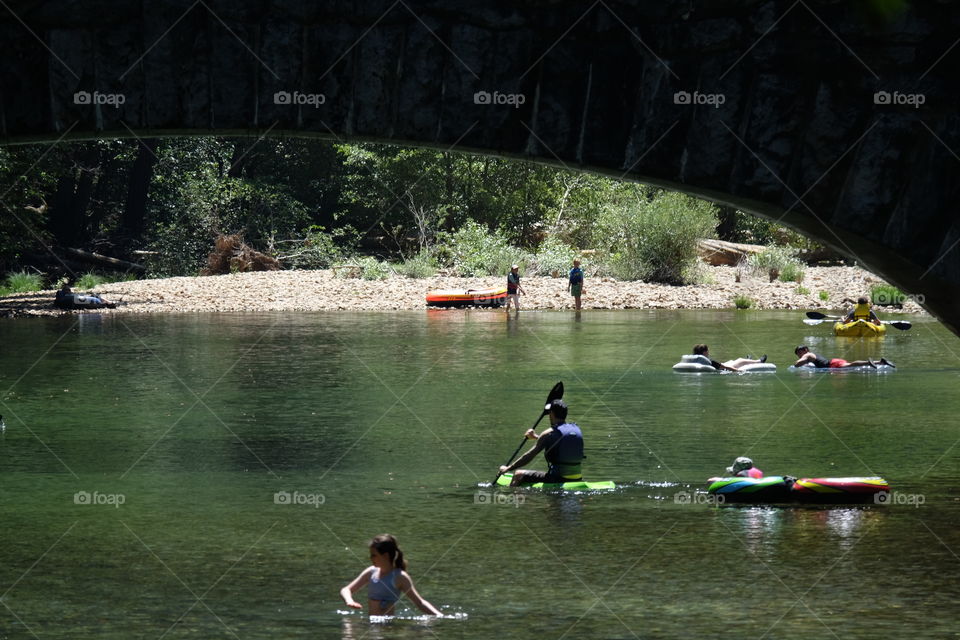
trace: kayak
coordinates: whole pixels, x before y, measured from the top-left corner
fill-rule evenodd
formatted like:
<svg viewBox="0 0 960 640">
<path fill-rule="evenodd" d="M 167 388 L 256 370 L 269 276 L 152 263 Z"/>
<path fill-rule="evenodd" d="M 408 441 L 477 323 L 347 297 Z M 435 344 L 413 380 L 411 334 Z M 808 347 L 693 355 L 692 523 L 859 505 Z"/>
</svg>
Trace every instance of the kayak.
<svg viewBox="0 0 960 640">
<path fill-rule="evenodd" d="M 875 368 L 866 365 L 854 367 L 835 368 L 825 367 L 816 367 L 811 363 L 807 363 L 799 367 L 790 366 L 787 371 L 807 372 L 852 373 L 888 373 L 896 370 L 895 367 L 885 365 L 877 364 Z"/>
<path fill-rule="evenodd" d="M 677 372 L 684 373 L 734 373 L 729 371 L 725 371 L 718 370 L 708 363 L 709 359 L 704 356 L 689 354 L 681 356 L 681 361 L 673 365 L 672 369 Z M 754 364 L 745 365 L 736 370 L 739 372 L 747 373 L 764 372 L 776 372 L 776 365 L 772 363 L 766 362 Z M 730 360 L 722 363 L 729 367 L 735 360 Z"/>
<path fill-rule="evenodd" d="M 519 485 L 518 488 L 554 489 L 569 490 L 606 490 L 615 489 L 617 485 L 612 481 L 581 481 L 583 480 L 560 483 L 545 483 L 541 482 Z M 509 473 L 504 473 L 497 480 L 497 486 L 510 486 L 510 484 L 513 474 Z"/>
<path fill-rule="evenodd" d="M 447 307 L 484 306 L 499 307 L 506 302 L 507 291 L 506 287 L 481 289 L 450 289 L 429 291 L 426 295 L 426 302 L 428 306 Z"/>
<path fill-rule="evenodd" d="M 884 503 L 878 496 L 889 494 L 890 488 L 886 480 L 879 477 L 807 478 L 796 479 L 786 476 L 770 476 L 760 479 L 737 477 L 711 478 L 708 493 L 723 497 L 723 502 L 753 502 L 770 503 L 791 502 L 814 503 Z"/>
<path fill-rule="evenodd" d="M 836 336 L 847 337 L 881 337 L 885 335 L 886 331 L 886 325 L 878 324 L 861 319 L 850 322 L 837 321 L 834 326 L 834 332 Z"/>
</svg>

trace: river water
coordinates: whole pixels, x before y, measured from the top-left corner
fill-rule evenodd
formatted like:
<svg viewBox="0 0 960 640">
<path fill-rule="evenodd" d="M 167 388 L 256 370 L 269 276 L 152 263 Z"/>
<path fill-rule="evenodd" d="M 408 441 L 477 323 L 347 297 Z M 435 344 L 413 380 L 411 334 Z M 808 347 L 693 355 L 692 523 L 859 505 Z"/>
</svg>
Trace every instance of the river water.
<svg viewBox="0 0 960 640">
<path fill-rule="evenodd" d="M 799 312 L 600 311 L 570 312 L 431 311 L 427 312 L 122 316 L 117 314 L 0 322 L 0 409 L 7 427 L 0 436 L 0 638 L 289 638 L 702 638 L 736 635 L 763 638 L 959 637 L 960 622 L 960 429 L 960 341 L 930 318 L 911 318 L 915 327 L 874 341 L 833 338 L 829 324 L 804 326 Z M 489 482 L 540 412 L 548 390 L 562 379 L 571 416 L 585 431 L 588 478 L 616 480 L 616 491 L 588 494 L 490 490 Z M 766 473 L 805 476 L 881 475 L 892 483 L 891 503 L 853 507 L 715 507 L 702 500 L 706 477 L 717 475 L 739 455 L 749 455 Z M 368 564 L 366 540 L 383 531 L 397 535 L 420 593 L 452 617 L 426 622 L 404 603 L 396 619 L 372 622 L 342 605 L 337 592 Z M 695 342 L 707 342 L 715 358 L 768 354 L 777 374 L 683 375 L 669 369 Z M 889 374 L 798 374 L 785 369 L 800 341 L 827 357 L 887 357 L 900 367 Z"/>
</svg>

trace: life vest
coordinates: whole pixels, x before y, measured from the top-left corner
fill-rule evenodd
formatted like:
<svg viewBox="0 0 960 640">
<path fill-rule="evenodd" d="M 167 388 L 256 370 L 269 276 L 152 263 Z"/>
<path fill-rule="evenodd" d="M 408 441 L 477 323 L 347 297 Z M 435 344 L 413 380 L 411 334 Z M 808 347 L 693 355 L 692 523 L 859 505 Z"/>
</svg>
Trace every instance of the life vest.
<svg viewBox="0 0 960 640">
<path fill-rule="evenodd" d="M 550 474 L 568 478 L 579 478 L 581 474 L 581 462 L 584 458 L 582 433 L 579 427 L 574 423 L 565 423 L 554 427 L 551 433 L 544 437 L 549 438 L 545 444 L 544 455 L 549 465 Z"/>
<path fill-rule="evenodd" d="M 853 314 L 854 319 L 870 320 L 870 303 L 858 304 L 854 307 Z"/>
<path fill-rule="evenodd" d="M 507 286 L 508 294 L 517 294 L 520 280 L 520 276 L 514 274 L 511 272 L 507 274 Z"/>
</svg>

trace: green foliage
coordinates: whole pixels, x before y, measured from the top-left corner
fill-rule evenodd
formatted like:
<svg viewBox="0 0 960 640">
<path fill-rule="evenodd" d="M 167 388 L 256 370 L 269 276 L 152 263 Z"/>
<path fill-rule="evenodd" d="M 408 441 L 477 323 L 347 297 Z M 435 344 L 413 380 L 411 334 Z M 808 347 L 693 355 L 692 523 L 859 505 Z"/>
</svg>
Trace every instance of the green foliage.
<svg viewBox="0 0 960 640">
<path fill-rule="evenodd" d="M 280 261 L 294 269 L 325 269 L 355 252 L 357 241 L 357 231 L 348 225 L 327 233 L 322 226 L 314 225 L 309 228 L 304 239 L 286 241 L 284 253 L 277 257 Z"/>
<path fill-rule="evenodd" d="M 804 267 L 802 263 L 798 261 L 790 261 L 785 264 L 781 270 L 779 276 L 779 280 L 785 282 L 802 282 L 804 275 Z"/>
<path fill-rule="evenodd" d="M 749 255 L 747 263 L 755 272 L 770 273 L 777 272 L 780 280 L 785 281 L 801 282 L 804 275 L 804 264 L 795 257 L 796 250 L 778 246 L 771 246 L 758 253 Z"/>
<path fill-rule="evenodd" d="M 830 297 L 830 296 L 829 292 L 825 290 L 821 290 L 818 294 L 819 299 L 824 302 L 828 301 Z"/>
<path fill-rule="evenodd" d="M 362 278 L 366 280 L 380 280 L 388 278 L 393 272 L 388 263 L 379 261 L 375 257 L 366 256 L 352 260 L 361 268 Z"/>
<path fill-rule="evenodd" d="M 5 288 L 8 293 L 23 293 L 43 290 L 43 278 L 39 274 L 22 271 L 16 272 L 8 273 L 5 280 Z"/>
<path fill-rule="evenodd" d="M 606 208 L 597 225 L 596 241 L 603 242 L 602 249 L 606 259 L 605 269 L 620 280 L 640 279 L 677 285 L 689 282 L 697 262 L 696 241 L 712 235 L 716 225 L 715 207 L 711 204 L 679 193 L 655 192 L 648 197 L 640 197 L 618 202 Z"/>
<path fill-rule="evenodd" d="M 742 295 L 736 295 L 733 300 L 734 304 L 737 309 L 743 309 L 743 310 L 751 308 L 754 305 L 753 300 L 746 296 Z"/>
<path fill-rule="evenodd" d="M 396 265 L 395 269 L 398 274 L 411 278 L 427 278 L 435 275 L 438 268 L 437 260 L 429 250 L 422 250 L 417 254 Z"/>
<path fill-rule="evenodd" d="M 556 236 L 549 236 L 540 246 L 534 256 L 532 261 L 527 270 L 527 275 L 550 275 L 555 271 L 562 275 L 568 273 L 572 266 L 573 260 L 580 256 L 580 252 L 566 244 Z M 581 268 L 586 269 L 587 265 L 582 261 Z"/>
<path fill-rule="evenodd" d="M 808 295 L 811 293 L 810 290 L 802 286 L 798 286 L 795 291 L 799 295 Z"/>
<path fill-rule="evenodd" d="M 902 305 L 907 298 L 896 286 L 883 283 L 872 285 L 870 295 L 872 303 L 879 306 L 887 306 Z"/>
<path fill-rule="evenodd" d="M 505 275 L 514 263 L 520 265 L 521 273 L 525 273 L 527 265 L 533 261 L 532 256 L 510 245 L 505 235 L 499 231 L 491 231 L 481 224 L 470 220 L 457 231 L 449 235 L 449 247 L 451 263 L 455 271 L 461 276 Z"/>
</svg>

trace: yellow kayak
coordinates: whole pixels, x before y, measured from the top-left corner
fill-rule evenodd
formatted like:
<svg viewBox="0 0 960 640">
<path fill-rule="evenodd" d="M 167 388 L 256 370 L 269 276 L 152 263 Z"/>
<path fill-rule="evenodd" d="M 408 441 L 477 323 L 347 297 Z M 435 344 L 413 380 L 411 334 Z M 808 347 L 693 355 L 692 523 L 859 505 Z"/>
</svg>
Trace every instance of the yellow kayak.
<svg viewBox="0 0 960 640">
<path fill-rule="evenodd" d="M 834 332 L 836 336 L 849 337 L 881 337 L 885 335 L 886 331 L 886 326 L 882 324 L 879 325 L 867 320 L 858 319 L 851 322 L 838 321 L 834 326 Z"/>
</svg>

